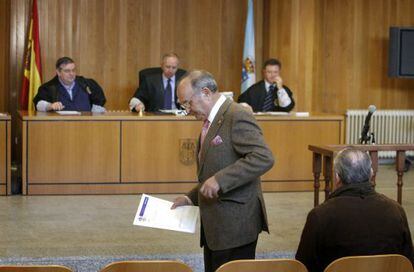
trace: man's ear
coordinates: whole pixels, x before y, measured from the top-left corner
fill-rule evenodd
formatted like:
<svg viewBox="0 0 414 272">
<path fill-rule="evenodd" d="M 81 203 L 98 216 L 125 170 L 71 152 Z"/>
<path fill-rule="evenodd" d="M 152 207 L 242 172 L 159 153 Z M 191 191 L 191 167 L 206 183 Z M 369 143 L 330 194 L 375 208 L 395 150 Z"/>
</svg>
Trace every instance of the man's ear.
<svg viewBox="0 0 414 272">
<path fill-rule="evenodd" d="M 205 87 L 201 89 L 201 93 L 206 96 L 207 96 L 207 97 L 211 95 L 211 90 L 209 88 Z"/>
<path fill-rule="evenodd" d="M 337 188 L 341 186 L 342 186 L 342 182 L 340 177 L 339 177 L 338 173 L 334 173 L 334 187 Z"/>
</svg>

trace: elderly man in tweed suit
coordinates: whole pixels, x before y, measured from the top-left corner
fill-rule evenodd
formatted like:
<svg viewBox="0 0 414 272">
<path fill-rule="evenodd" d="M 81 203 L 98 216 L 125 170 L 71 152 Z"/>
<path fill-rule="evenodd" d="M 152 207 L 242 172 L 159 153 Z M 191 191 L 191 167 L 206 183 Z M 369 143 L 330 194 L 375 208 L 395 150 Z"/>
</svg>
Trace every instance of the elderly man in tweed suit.
<svg viewBox="0 0 414 272">
<path fill-rule="evenodd" d="M 268 231 L 265 206 L 262 194 L 260 176 L 267 172 L 273 165 L 274 161 L 271 151 L 265 143 L 261 131 L 252 114 L 239 105 L 221 95 L 218 91 L 217 85 L 212 75 L 205 71 L 193 71 L 184 77 L 178 85 L 178 96 L 180 104 L 185 107 L 188 112 L 204 122 L 200 137 L 198 171 L 198 185 L 186 195 L 178 197 L 174 202 L 173 208 L 184 205 L 196 205 L 200 207 L 201 225 L 201 244 L 204 248 L 204 257 L 205 271 L 214 271 L 223 264 L 229 261 L 239 259 L 254 259 L 258 235 L 263 230 Z"/>
</svg>

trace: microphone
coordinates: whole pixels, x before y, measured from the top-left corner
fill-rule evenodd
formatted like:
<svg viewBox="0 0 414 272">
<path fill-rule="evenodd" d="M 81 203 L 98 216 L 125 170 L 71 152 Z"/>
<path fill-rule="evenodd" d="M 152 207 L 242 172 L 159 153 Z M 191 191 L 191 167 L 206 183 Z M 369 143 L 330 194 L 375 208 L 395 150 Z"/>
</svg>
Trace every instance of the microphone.
<svg viewBox="0 0 414 272">
<path fill-rule="evenodd" d="M 374 105 L 370 105 L 368 108 L 368 113 L 365 119 L 365 122 L 361 133 L 360 144 L 367 143 L 367 142 L 369 139 L 370 138 L 368 134 L 370 129 L 370 120 L 372 116 L 376 110 L 376 108 Z"/>
</svg>

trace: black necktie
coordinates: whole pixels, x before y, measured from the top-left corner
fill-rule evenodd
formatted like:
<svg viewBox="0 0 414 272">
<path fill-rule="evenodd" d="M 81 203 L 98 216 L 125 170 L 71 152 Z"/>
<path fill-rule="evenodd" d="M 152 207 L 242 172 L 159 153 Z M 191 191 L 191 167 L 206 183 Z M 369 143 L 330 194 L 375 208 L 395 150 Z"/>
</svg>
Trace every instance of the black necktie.
<svg viewBox="0 0 414 272">
<path fill-rule="evenodd" d="M 169 78 L 167 82 L 167 85 L 165 89 L 164 96 L 164 109 L 172 109 L 172 94 L 171 79 Z"/>
<path fill-rule="evenodd" d="M 274 89 L 275 89 L 274 85 L 270 85 L 264 101 L 262 112 L 271 111 L 274 107 Z"/>
</svg>

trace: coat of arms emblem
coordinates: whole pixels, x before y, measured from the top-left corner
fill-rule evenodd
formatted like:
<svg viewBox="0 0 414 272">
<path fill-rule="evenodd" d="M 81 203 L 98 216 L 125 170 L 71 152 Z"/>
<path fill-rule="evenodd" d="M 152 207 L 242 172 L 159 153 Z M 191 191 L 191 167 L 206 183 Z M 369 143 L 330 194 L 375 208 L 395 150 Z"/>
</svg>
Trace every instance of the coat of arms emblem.
<svg viewBox="0 0 414 272">
<path fill-rule="evenodd" d="M 196 143 L 196 139 L 180 139 L 179 142 L 179 152 L 180 162 L 185 165 L 189 165 L 193 164 L 196 160 L 196 149 L 197 145 Z"/>
</svg>

